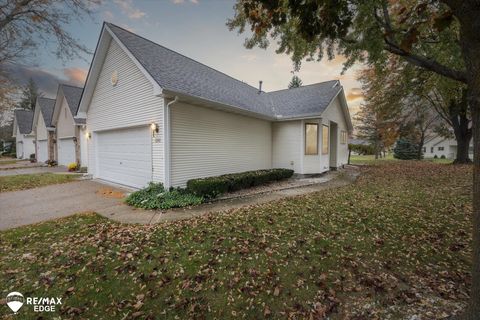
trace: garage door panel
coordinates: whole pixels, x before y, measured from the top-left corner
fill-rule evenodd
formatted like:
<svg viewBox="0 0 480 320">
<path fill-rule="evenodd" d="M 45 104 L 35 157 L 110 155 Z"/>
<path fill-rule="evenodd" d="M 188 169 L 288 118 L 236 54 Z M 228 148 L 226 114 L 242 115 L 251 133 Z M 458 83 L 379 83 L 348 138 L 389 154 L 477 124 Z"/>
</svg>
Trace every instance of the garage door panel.
<svg viewBox="0 0 480 320">
<path fill-rule="evenodd" d="M 148 184 L 152 179 L 151 133 L 149 127 L 123 129 L 100 132 L 97 135 L 98 151 L 97 155 L 99 168 L 97 174 L 100 178 L 114 182 L 134 187 L 141 188 Z"/>
<path fill-rule="evenodd" d="M 58 161 L 59 165 L 63 165 L 66 166 L 71 163 L 75 163 L 76 162 L 75 149 L 75 144 L 73 140 L 73 138 L 63 138 L 65 139 L 60 138 L 57 145 L 58 147 Z"/>
<path fill-rule="evenodd" d="M 44 162 L 48 160 L 48 145 L 47 140 L 41 140 L 37 141 L 37 161 L 40 162 Z"/>
</svg>

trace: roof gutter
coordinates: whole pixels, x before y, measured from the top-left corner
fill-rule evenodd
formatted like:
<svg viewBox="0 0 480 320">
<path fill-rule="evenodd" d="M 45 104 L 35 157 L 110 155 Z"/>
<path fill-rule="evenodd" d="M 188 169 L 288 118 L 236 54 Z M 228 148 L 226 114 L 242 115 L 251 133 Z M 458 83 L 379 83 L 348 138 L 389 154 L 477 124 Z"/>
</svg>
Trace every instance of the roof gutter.
<svg viewBox="0 0 480 320">
<path fill-rule="evenodd" d="M 170 126 L 170 107 L 179 101 L 179 97 L 175 95 L 175 98 L 164 106 L 163 122 L 164 150 L 164 158 L 165 162 L 164 169 L 164 188 L 169 189 L 171 185 L 171 180 L 170 182 L 171 174 L 170 169 L 171 165 L 170 142 L 170 135 L 171 131 Z"/>
</svg>

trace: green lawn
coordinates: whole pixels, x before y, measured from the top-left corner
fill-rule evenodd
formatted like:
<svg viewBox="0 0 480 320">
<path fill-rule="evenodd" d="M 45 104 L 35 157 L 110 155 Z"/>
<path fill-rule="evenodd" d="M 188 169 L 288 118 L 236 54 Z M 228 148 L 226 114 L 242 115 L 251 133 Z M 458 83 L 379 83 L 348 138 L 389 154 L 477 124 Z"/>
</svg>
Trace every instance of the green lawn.
<svg viewBox="0 0 480 320">
<path fill-rule="evenodd" d="M 0 193 L 4 192 L 20 190 L 28 189 L 54 184 L 64 183 L 74 181 L 77 177 L 77 175 L 67 174 L 40 173 L 42 174 L 26 174 L 6 176 L 0 176 Z"/>
<path fill-rule="evenodd" d="M 153 226 L 122 225 L 93 214 L 80 215 L 0 233 L 0 285 L 4 297 L 9 291 L 19 291 L 28 296 L 62 296 L 64 304 L 55 316 L 63 318 L 104 319 L 227 319 L 234 318 L 353 319 L 439 319 L 456 313 L 464 307 L 467 300 L 470 261 L 471 167 L 440 165 L 428 162 L 402 162 L 392 161 L 362 168 L 363 174 L 353 185 L 258 206 Z M 15 318 L 36 318 L 31 309 L 23 307 Z"/>
<path fill-rule="evenodd" d="M 376 162 L 391 161 L 400 161 L 394 158 L 392 153 L 388 153 L 385 158 L 383 158 L 375 159 L 375 155 L 351 155 L 350 160 L 351 164 L 372 164 Z M 453 162 L 451 159 L 443 159 L 437 158 L 439 159 L 431 158 L 426 158 L 422 161 L 427 161 L 435 163 L 445 164 L 449 164 Z"/>
</svg>

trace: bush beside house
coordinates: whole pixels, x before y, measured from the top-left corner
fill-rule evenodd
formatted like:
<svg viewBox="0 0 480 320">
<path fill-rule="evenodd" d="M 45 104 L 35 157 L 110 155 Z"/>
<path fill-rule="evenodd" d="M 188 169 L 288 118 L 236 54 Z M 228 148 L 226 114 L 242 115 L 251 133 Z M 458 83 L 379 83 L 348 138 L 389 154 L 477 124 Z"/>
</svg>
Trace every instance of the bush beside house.
<svg viewBox="0 0 480 320">
<path fill-rule="evenodd" d="M 162 183 L 150 183 L 148 187 L 135 192 L 129 195 L 125 201 L 127 204 L 144 209 L 166 209 L 196 205 L 203 203 L 205 199 L 211 199 L 216 197 L 223 193 L 235 191 L 248 188 L 291 177 L 295 171 L 287 169 L 272 169 L 268 170 L 260 170 L 198 179 L 188 180 L 186 189 L 178 188 L 171 188 L 168 192 L 164 187 Z"/>
<path fill-rule="evenodd" d="M 214 198 L 221 194 L 226 193 L 261 185 L 270 182 L 289 178 L 293 175 L 294 171 L 289 169 L 272 169 L 268 170 L 260 170 L 243 172 L 243 173 L 228 174 L 220 176 L 188 180 L 187 185 L 187 189 L 194 194 L 202 196 L 206 198 Z"/>
</svg>

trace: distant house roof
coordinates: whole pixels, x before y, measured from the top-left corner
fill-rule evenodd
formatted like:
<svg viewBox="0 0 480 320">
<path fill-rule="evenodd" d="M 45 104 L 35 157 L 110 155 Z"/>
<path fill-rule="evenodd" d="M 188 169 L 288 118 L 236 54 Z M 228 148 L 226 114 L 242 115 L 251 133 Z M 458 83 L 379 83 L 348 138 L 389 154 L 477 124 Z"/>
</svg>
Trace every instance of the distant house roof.
<svg viewBox="0 0 480 320">
<path fill-rule="evenodd" d="M 38 105 L 42 114 L 44 120 L 47 127 L 51 127 L 52 125 L 52 119 L 55 103 L 55 99 L 45 98 L 41 97 L 37 99 L 37 101 Z"/>
<path fill-rule="evenodd" d="M 21 134 L 30 134 L 32 130 L 32 127 L 34 112 L 30 110 L 15 110 L 14 113 L 17 125 Z"/>
<path fill-rule="evenodd" d="M 72 116 L 76 116 L 83 89 L 83 88 L 64 84 L 60 84 L 60 89 L 61 89 L 66 100 L 70 110 L 72 114 Z M 81 124 L 85 123 L 85 119 L 75 118 L 74 117 L 75 123 L 80 124 Z"/>
<path fill-rule="evenodd" d="M 319 115 L 325 110 L 342 89 L 339 81 L 335 80 L 314 84 L 292 89 L 281 90 L 268 93 L 260 91 L 256 88 L 196 61 L 119 27 L 109 23 L 105 23 L 108 28 L 129 51 L 160 87 L 164 90 L 208 100 L 234 107 L 272 118 L 298 117 L 308 115 Z M 350 118 L 347 122 L 350 124 Z"/>
</svg>

